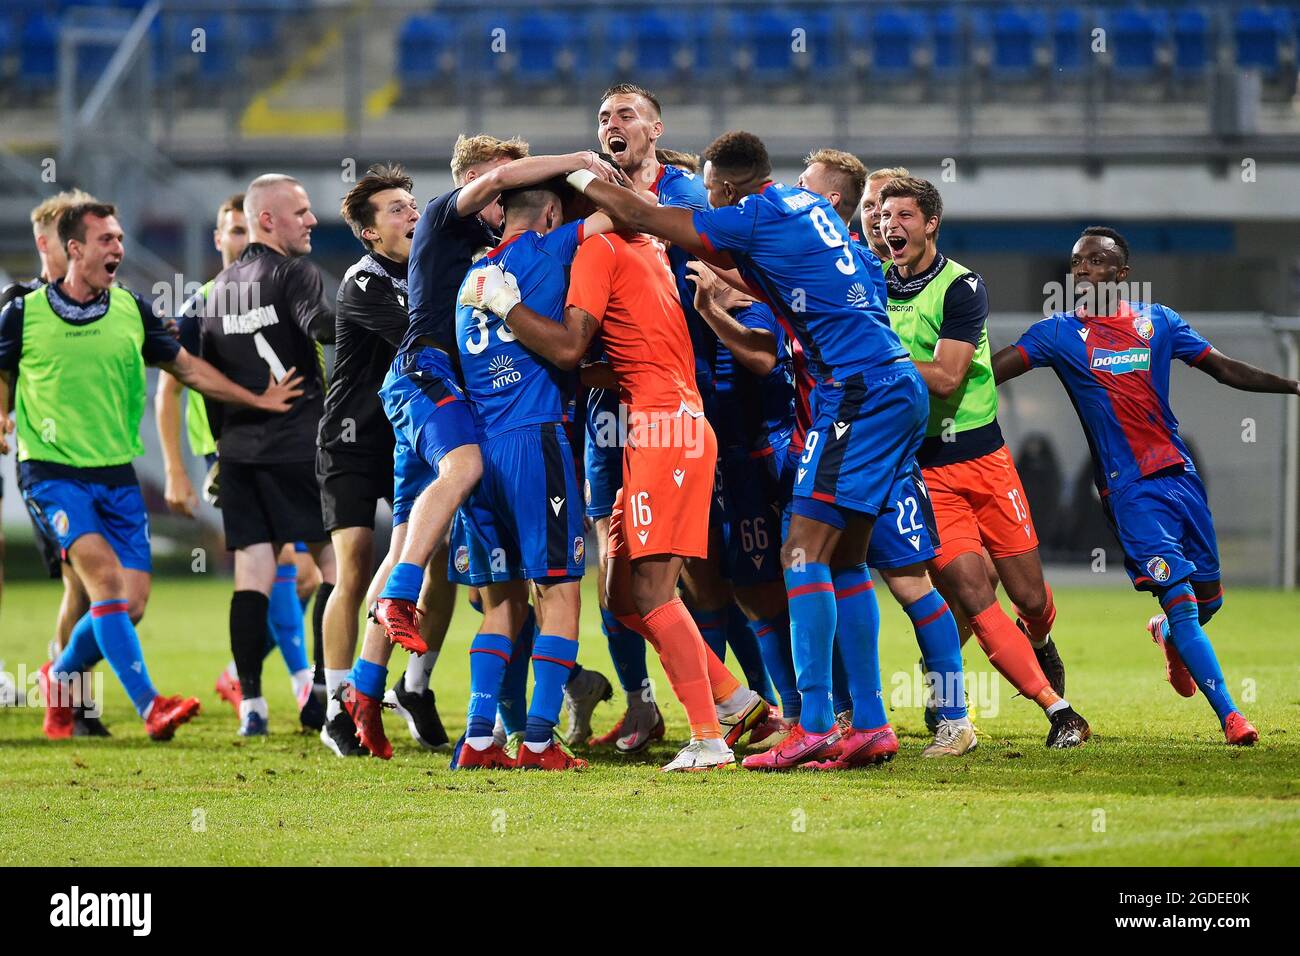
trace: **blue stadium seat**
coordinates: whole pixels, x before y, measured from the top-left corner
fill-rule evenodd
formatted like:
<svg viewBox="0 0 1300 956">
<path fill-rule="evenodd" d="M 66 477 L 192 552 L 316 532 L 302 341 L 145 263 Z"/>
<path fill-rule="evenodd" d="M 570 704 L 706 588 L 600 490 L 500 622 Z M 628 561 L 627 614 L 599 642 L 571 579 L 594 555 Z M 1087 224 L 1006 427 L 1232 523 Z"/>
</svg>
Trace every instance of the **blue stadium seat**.
<svg viewBox="0 0 1300 956">
<path fill-rule="evenodd" d="M 516 45 L 513 51 L 517 57 L 516 78 L 521 82 L 540 85 L 554 81 L 559 74 L 569 32 L 566 19 L 555 14 L 533 13 L 525 15 L 517 22 Z"/>
<path fill-rule="evenodd" d="M 1155 72 L 1159 65 L 1159 48 L 1166 42 L 1168 35 L 1168 20 L 1158 11 L 1146 10 L 1138 8 L 1126 8 L 1118 11 L 1112 20 L 1109 41 L 1112 50 L 1114 67 L 1117 72 L 1133 76 L 1145 76 Z"/>
<path fill-rule="evenodd" d="M 457 48 L 460 68 L 469 74 L 492 78 L 504 74 L 507 61 L 517 61 L 520 50 L 520 34 L 516 31 L 514 18 L 504 14 L 459 17 L 457 25 Z"/>
<path fill-rule="evenodd" d="M 632 35 L 633 68 L 637 75 L 653 78 L 663 78 L 671 75 L 677 70 L 684 53 L 693 52 L 690 48 L 691 35 L 685 18 L 665 12 L 648 12 L 634 15 L 631 27 Z"/>
<path fill-rule="evenodd" d="M 1052 42 L 1054 67 L 1058 74 L 1076 74 L 1083 69 L 1090 54 L 1091 30 L 1080 11 L 1071 7 L 1058 10 L 1052 22 Z"/>
<path fill-rule="evenodd" d="M 1046 23 L 1041 15 L 1013 8 L 1004 8 L 997 11 L 993 20 L 992 37 L 993 53 L 991 67 L 994 75 L 1004 78 L 1013 78 L 1025 75 L 1035 69 L 1037 51 L 1047 37 Z"/>
<path fill-rule="evenodd" d="M 413 15 L 402 24 L 397 37 L 397 78 L 403 89 L 419 89 L 434 84 L 441 71 L 441 59 L 453 34 L 453 25 L 447 18 L 433 15 Z"/>
<path fill-rule="evenodd" d="M 1289 17 L 1284 9 L 1278 8 L 1248 7 L 1238 11 L 1234 20 L 1234 30 L 1237 66 L 1247 68 L 1255 68 L 1268 72 L 1276 71 L 1280 62 L 1280 49 L 1289 32 Z"/>
<path fill-rule="evenodd" d="M 35 14 L 26 18 L 20 36 L 21 41 L 19 74 L 17 78 L 19 85 L 26 89 L 46 89 L 57 80 L 58 62 L 58 23 L 54 17 L 43 14 Z"/>
<path fill-rule="evenodd" d="M 204 87 L 216 87 L 228 83 L 234 66 L 231 60 L 231 46 L 226 19 L 221 15 L 204 17 L 195 24 L 206 32 L 204 52 L 195 54 L 195 80 Z"/>
<path fill-rule="evenodd" d="M 869 19 L 869 32 L 873 71 L 888 78 L 902 78 L 913 71 L 916 54 L 925 42 L 926 34 L 924 21 L 916 14 L 897 9 L 886 9 L 873 14 Z"/>
<path fill-rule="evenodd" d="M 929 23 L 932 42 L 932 67 L 938 74 L 951 74 L 959 72 L 970 62 L 971 54 L 967 41 L 966 30 L 970 31 L 970 41 L 974 41 L 981 31 L 976 14 L 969 12 L 960 15 L 955 9 L 945 7 L 937 10 L 931 14 Z M 967 18 L 964 24 L 962 16 Z"/>
<path fill-rule="evenodd" d="M 1173 28 L 1173 63 L 1175 72 L 1185 76 L 1199 75 L 1205 72 L 1212 63 L 1210 26 L 1208 18 L 1201 9 L 1187 8 L 1177 12 Z"/>
</svg>

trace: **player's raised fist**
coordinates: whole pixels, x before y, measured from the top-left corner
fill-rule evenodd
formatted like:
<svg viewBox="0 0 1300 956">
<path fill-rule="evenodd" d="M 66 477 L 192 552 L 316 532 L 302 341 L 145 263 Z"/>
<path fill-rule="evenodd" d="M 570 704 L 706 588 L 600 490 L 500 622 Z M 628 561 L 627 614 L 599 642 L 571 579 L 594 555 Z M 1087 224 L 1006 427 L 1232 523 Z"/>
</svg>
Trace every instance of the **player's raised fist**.
<svg viewBox="0 0 1300 956">
<path fill-rule="evenodd" d="M 489 264 L 471 273 L 470 280 L 463 285 L 459 301 L 470 308 L 489 311 L 504 320 L 513 307 L 519 304 L 521 298 L 515 277 L 494 264 Z"/>
</svg>

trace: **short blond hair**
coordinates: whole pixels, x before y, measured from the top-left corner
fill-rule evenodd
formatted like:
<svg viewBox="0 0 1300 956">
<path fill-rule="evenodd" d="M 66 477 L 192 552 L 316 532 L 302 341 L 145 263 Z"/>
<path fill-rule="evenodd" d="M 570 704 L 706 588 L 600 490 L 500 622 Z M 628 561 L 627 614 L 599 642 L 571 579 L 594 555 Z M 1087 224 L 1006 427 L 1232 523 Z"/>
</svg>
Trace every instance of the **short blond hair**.
<svg viewBox="0 0 1300 956">
<path fill-rule="evenodd" d="M 701 166 L 700 157 L 692 153 L 666 148 L 656 148 L 656 160 L 663 165 L 673 165 L 692 173 L 699 173 Z"/>
<path fill-rule="evenodd" d="M 528 143 L 516 137 L 504 141 L 488 134 L 479 134 L 472 136 L 460 134 L 455 142 L 450 165 L 454 183 L 458 186 L 463 184 L 465 174 L 474 166 L 500 158 L 514 160 L 526 157 L 529 151 Z"/>
<path fill-rule="evenodd" d="M 837 211 L 851 216 L 860 202 L 867 182 L 867 171 L 865 165 L 853 154 L 833 148 L 822 148 L 809 153 L 805 160 L 806 165 L 820 164 L 829 168 L 839 181 L 841 197 L 841 202 Z"/>
<path fill-rule="evenodd" d="M 44 200 L 31 211 L 30 220 L 35 230 L 43 232 L 51 227 L 56 227 L 59 219 L 65 211 L 75 206 L 97 203 L 98 199 L 79 188 L 61 192 Z"/>
<path fill-rule="evenodd" d="M 867 178 L 868 181 L 873 182 L 885 179 L 890 179 L 907 178 L 911 176 L 910 171 L 905 167 L 901 166 L 881 168 L 871 172 Z"/>
</svg>

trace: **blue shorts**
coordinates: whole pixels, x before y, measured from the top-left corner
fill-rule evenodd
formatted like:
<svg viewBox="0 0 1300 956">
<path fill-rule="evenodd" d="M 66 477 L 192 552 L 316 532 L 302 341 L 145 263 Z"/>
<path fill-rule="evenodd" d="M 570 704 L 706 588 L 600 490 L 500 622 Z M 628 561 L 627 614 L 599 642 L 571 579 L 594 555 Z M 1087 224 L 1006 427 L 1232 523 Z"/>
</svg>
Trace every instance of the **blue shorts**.
<svg viewBox="0 0 1300 956">
<path fill-rule="evenodd" d="M 107 540 L 123 567 L 147 573 L 152 571 L 148 513 L 138 484 L 115 486 L 70 479 L 48 479 L 35 482 L 23 488 L 22 493 L 34 518 L 43 522 L 54 535 L 66 560 L 67 551 L 77 539 L 86 534 L 99 534 Z"/>
<path fill-rule="evenodd" d="M 612 512 L 615 498 L 622 485 L 623 471 L 623 451 L 621 434 L 612 424 L 618 422 L 619 407 L 618 390 L 610 389 L 605 391 L 596 407 L 596 413 L 602 416 L 602 422 L 593 421 L 589 408 L 584 430 L 584 482 L 583 493 L 586 517 L 594 521 L 609 517 Z"/>
<path fill-rule="evenodd" d="M 789 498 L 789 483 L 780 481 L 766 461 L 772 455 L 758 455 L 743 448 L 732 447 L 719 455 L 719 465 L 723 478 L 723 535 L 722 572 L 737 587 L 751 586 L 783 579 L 780 553 L 782 541 L 782 516 Z"/>
<path fill-rule="evenodd" d="M 549 423 L 518 427 L 487 439 L 483 443 L 483 478 L 454 518 L 449 559 L 449 579 L 474 586 L 520 579 L 554 583 L 582 577 L 585 567 L 585 542 L 574 458 L 562 424 Z"/>
<path fill-rule="evenodd" d="M 913 460 L 911 470 L 898 477 L 887 499 L 886 510 L 882 511 L 873 527 L 867 555 L 867 565 L 877 569 L 893 569 L 928 561 L 936 557 L 939 538 L 933 508 L 925 485 L 920 466 Z"/>
<path fill-rule="evenodd" d="M 1124 552 L 1126 570 L 1137 590 L 1158 591 L 1188 578 L 1194 581 L 1212 581 L 1221 577 L 1216 535 L 1203 484 L 1195 472 L 1174 471 L 1144 478 L 1104 496 L 1102 500 L 1108 520 Z"/>
<path fill-rule="evenodd" d="M 458 447 L 479 442 L 472 409 L 456 379 L 449 357 L 439 349 L 426 347 L 398 355 L 392 364 L 379 391 L 381 401 L 395 433 L 393 514 L 395 526 L 407 521 L 415 498 L 436 476 L 438 462 L 448 453 Z"/>
<path fill-rule="evenodd" d="M 909 474 L 922 441 L 929 410 L 928 392 L 920 374 L 909 359 L 850 375 L 843 382 L 817 384 L 812 396 L 813 426 L 807 434 L 804 452 L 796 467 L 793 512 L 843 527 L 844 511 L 876 517 L 890 504 L 889 496 L 899 480 Z"/>
</svg>

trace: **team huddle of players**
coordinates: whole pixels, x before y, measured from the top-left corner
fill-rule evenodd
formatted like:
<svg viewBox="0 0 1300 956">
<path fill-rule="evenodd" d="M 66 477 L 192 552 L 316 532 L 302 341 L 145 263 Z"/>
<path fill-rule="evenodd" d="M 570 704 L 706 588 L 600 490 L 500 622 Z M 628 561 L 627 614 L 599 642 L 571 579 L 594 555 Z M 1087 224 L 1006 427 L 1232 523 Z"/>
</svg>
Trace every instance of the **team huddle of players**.
<svg viewBox="0 0 1300 956">
<path fill-rule="evenodd" d="M 690 722 L 690 739 L 664 770 L 728 767 L 746 739 L 745 769 L 850 769 L 893 758 L 900 746 L 882 703 L 874 568 L 913 624 L 928 690 L 926 757 L 960 757 L 978 744 L 963 692 L 962 643 L 971 635 L 1014 689 L 1045 711 L 1049 748 L 1083 745 L 1090 725 L 1065 699 L 1065 669 L 1051 634 L 1056 615 L 1025 493 L 997 423 L 997 384 L 1037 366 L 1051 366 L 1072 398 L 1092 450 L 1098 488 L 1133 582 L 1162 604 L 1147 626 L 1180 695 L 1205 694 L 1231 744 L 1253 744 L 1259 735 L 1233 703 L 1204 627 L 1223 602 L 1213 526 L 1204 491 L 1168 404 L 1169 363 L 1177 357 L 1236 389 L 1296 394 L 1300 385 L 1222 355 L 1169 308 L 1149 302 L 1089 303 L 1034 324 L 1013 347 L 990 352 L 984 280 L 938 250 L 943 203 L 936 187 L 898 167 L 873 172 L 842 150 L 814 150 L 794 186 L 775 182 L 764 144 L 749 132 L 724 133 L 698 158 L 664 149 L 661 105 L 650 91 L 625 83 L 601 96 L 597 133 L 601 151 L 530 157 L 525 143 L 482 135 L 457 140 L 451 189 L 420 210 L 400 166 L 375 166 L 344 197 L 342 213 L 367 252 L 347 273 L 332 307 L 306 257 L 315 220 L 305 189 L 289 176 L 263 175 L 219 210 L 215 240 L 225 267 L 185 308 L 174 333 L 140 299 L 112 283 L 123 245 L 112 207 L 78 196 L 57 215 L 58 256 L 39 243 L 44 279 L 0 312 L 0 403 L 0 452 L 16 410 L 20 488 L 66 586 L 56 653 L 41 671 L 48 736 L 100 733 L 76 676 L 106 657 L 156 739 L 195 715 L 199 701 L 157 694 L 134 632 L 149 592 L 148 526 L 130 460 L 138 456 L 146 361 L 165 369 L 156 398 L 170 506 L 191 515 L 197 502 L 178 449 L 183 416 L 193 452 L 209 457 L 208 495 L 219 504 L 236 572 L 229 614 L 233 662 L 217 682 L 247 737 L 267 733 L 262 661 L 278 645 L 290 672 L 302 719 L 338 756 L 392 756 L 381 714 L 392 708 L 426 748 L 449 745 L 429 684 L 460 583 L 483 618 L 470 647 L 470 704 L 453 768 L 583 769 L 574 744 L 637 753 L 666 734 L 645 661 L 650 644 Z M 598 543 L 600 617 L 627 709 L 608 733 L 592 735 L 592 710 L 614 690 L 603 676 L 576 663 L 587 528 Z M 1129 246 L 1115 229 L 1090 227 L 1075 244 L 1069 263 L 1076 290 L 1096 292 L 1127 278 Z M 395 529 L 375 571 L 375 507 L 389 500 Z M 316 584 L 317 672 L 308 663 L 302 610 Z M 394 645 L 412 655 L 390 688 L 387 667 Z M 333 341 L 337 358 L 327 385 L 318 343 Z M 93 385 L 102 402 L 71 401 Z"/>
</svg>

